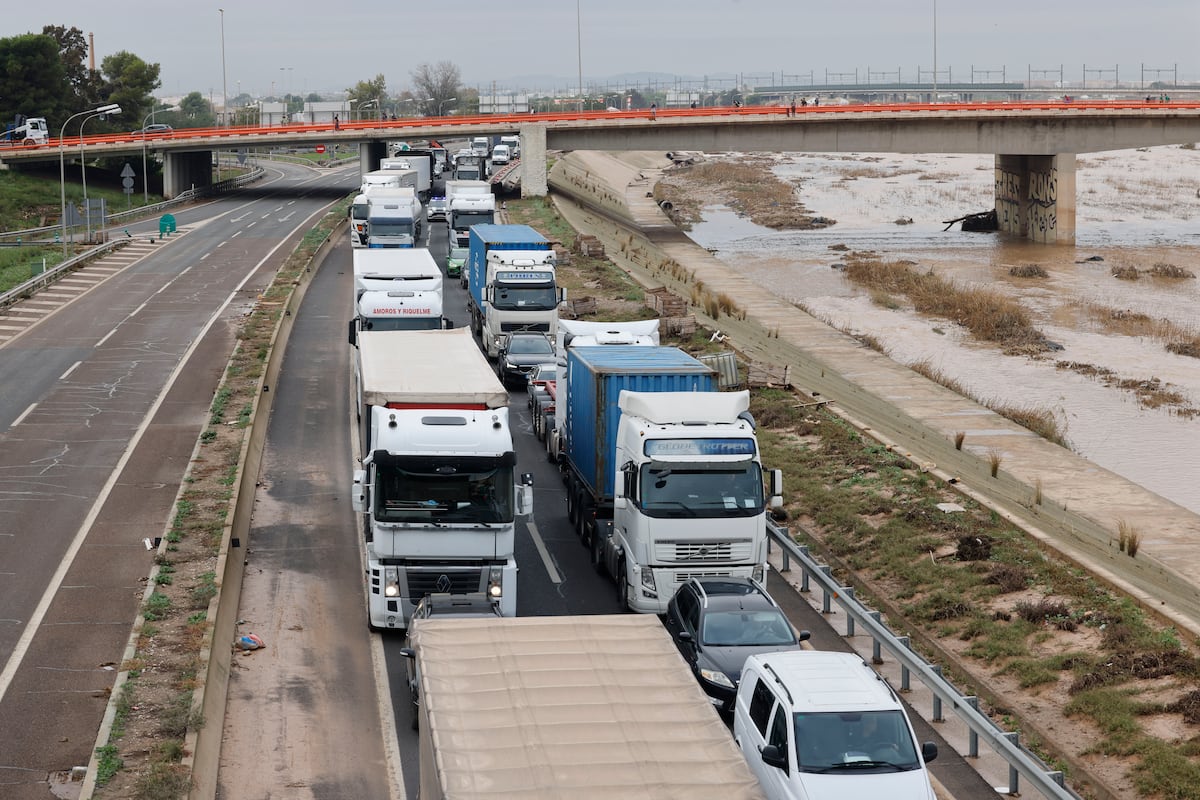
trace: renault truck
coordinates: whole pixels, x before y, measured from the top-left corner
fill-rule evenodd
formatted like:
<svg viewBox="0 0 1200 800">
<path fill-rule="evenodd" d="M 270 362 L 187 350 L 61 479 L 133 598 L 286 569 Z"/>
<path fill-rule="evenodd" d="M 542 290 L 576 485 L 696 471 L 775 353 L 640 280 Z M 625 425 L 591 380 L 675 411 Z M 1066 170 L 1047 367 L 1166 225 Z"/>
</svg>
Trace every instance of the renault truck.
<svg viewBox="0 0 1200 800">
<path fill-rule="evenodd" d="M 365 547 L 366 592 L 370 627 L 376 630 L 404 630 L 417 604 L 429 594 L 484 594 L 505 617 L 516 614 L 515 518 L 532 513 L 532 476 L 516 481 L 516 460 L 506 392 L 465 329 L 418 331 L 373 331 L 359 333 L 355 373 L 361 461 L 353 475 L 352 507 L 361 518 Z"/>
</svg>

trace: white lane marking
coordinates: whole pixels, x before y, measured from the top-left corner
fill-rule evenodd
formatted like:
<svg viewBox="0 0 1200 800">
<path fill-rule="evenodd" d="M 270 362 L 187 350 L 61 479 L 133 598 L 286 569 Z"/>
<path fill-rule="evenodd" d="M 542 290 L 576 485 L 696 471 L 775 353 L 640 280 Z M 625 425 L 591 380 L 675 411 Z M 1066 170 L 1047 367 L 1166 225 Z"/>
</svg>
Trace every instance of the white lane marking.
<svg viewBox="0 0 1200 800">
<path fill-rule="evenodd" d="M 563 580 L 561 575 L 556 568 L 551 558 L 547 547 L 537 528 L 536 524 L 531 518 L 526 524 L 532 538 L 549 576 L 551 581 L 556 585 L 561 584 Z"/>
<path fill-rule="evenodd" d="M 80 526 L 23 630 L 0 674 L 0 703 L 6 695 L 53 601 L 109 495 L 165 399 L 210 330 L 235 300 L 240 292 L 262 266 L 269 261 L 299 227 L 327 212 L 323 206 L 296 225 L 291 231 L 282 235 L 279 242 L 256 264 L 250 267 L 242 280 L 213 313 L 201 331 L 196 335 L 170 375 L 98 494 L 91 508 Z"/>
<path fill-rule="evenodd" d="M 145 301 L 132 311 L 125 319 L 127 320 L 138 314 L 142 310 L 146 307 L 149 301 Z"/>
<path fill-rule="evenodd" d="M 16 427 L 37 407 L 38 403 L 35 402 L 31 404 L 11 423 L 10 428 Z"/>
<path fill-rule="evenodd" d="M 237 231 L 239 232 L 236 232 L 230 237 L 231 239 L 241 235 L 242 231 Z"/>
<path fill-rule="evenodd" d="M 70 367 L 60 376 L 59 381 L 64 380 L 77 368 L 82 364 L 82 361 L 77 361 Z"/>
<path fill-rule="evenodd" d="M 261 219 L 265 219 L 269 218 L 272 214 L 274 212 L 269 212 L 265 214 L 264 214 L 259 218 Z"/>
<path fill-rule="evenodd" d="M 103 345 L 107 340 L 117 332 L 118 328 L 114 327 L 113 329 L 108 332 L 105 336 L 94 345 L 94 348 L 97 349 Z"/>
<path fill-rule="evenodd" d="M 254 227 L 257 223 L 257 221 L 248 224 L 247 229 Z"/>
</svg>

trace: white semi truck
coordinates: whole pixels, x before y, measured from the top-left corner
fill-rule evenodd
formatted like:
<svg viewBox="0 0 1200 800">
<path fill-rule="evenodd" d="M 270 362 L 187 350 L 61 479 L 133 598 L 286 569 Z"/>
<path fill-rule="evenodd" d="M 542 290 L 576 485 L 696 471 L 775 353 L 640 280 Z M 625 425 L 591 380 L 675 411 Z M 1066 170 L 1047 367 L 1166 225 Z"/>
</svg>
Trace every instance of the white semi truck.
<svg viewBox="0 0 1200 800">
<path fill-rule="evenodd" d="M 781 505 L 782 477 L 778 469 L 769 472 L 770 496 L 768 500 L 754 426 L 748 415 L 749 392 L 720 393 L 713 370 L 675 347 L 579 346 L 568 348 L 565 392 L 558 392 L 556 403 L 566 407 L 561 464 L 565 474 L 568 518 L 591 553 L 593 566 L 616 580 L 620 605 L 641 613 L 663 614 L 678 587 L 692 576 L 730 576 L 765 581 L 767 554 L 766 515 L 768 506 Z"/>
<path fill-rule="evenodd" d="M 364 291 L 357 299 L 356 313 L 349 324 L 349 343 L 357 346 L 359 333 L 374 331 L 438 330 L 453 327 L 452 323 L 443 316 L 443 297 L 441 291 L 417 291 L 401 289 L 385 291 Z"/>
<path fill-rule="evenodd" d="M 469 306 L 474 332 L 480 336 L 481 345 L 489 358 L 496 358 L 508 334 L 520 331 L 536 331 L 555 337 L 558 319 L 557 307 L 565 298 L 565 290 L 556 285 L 556 255 L 549 240 L 528 225 L 475 224 L 469 230 L 468 273 Z"/>
<path fill-rule="evenodd" d="M 356 304 L 362 293 L 370 291 L 397 291 L 442 292 L 443 277 L 432 255 L 424 248 L 383 248 L 379 249 L 360 249 L 352 251 L 352 264 L 354 280 L 354 300 Z"/>
<path fill-rule="evenodd" d="M 370 626 L 374 629 L 404 629 L 417 603 L 429 594 L 486 594 L 506 617 L 516 614 L 515 519 L 532 513 L 532 475 L 515 482 L 516 461 L 505 390 L 465 329 L 438 331 L 366 332 L 359 335 L 356 376 L 362 460 L 353 477 L 352 506 L 361 515 L 366 545 L 366 586 Z"/>
<path fill-rule="evenodd" d="M 472 225 L 481 224 L 492 224 L 495 220 L 496 202 L 490 186 L 487 182 L 478 180 L 453 180 L 445 182 L 445 194 L 448 206 L 448 218 L 449 234 L 451 246 L 469 247 L 469 230 Z"/>
<path fill-rule="evenodd" d="M 414 188 L 380 188 L 371 187 L 365 193 L 367 204 L 367 239 L 369 248 L 413 248 L 421 238 L 423 208 Z"/>
<path fill-rule="evenodd" d="M 405 655 L 415 660 L 415 709 L 419 719 L 419 796 L 424 800 L 492 800 L 499 797 L 554 800 L 565 798 L 654 798 L 658 800 L 763 800 L 763 793 L 714 708 L 703 693 L 661 622 L 649 616 L 615 615 L 496 618 L 438 618 L 435 614 L 415 625 Z"/>
</svg>

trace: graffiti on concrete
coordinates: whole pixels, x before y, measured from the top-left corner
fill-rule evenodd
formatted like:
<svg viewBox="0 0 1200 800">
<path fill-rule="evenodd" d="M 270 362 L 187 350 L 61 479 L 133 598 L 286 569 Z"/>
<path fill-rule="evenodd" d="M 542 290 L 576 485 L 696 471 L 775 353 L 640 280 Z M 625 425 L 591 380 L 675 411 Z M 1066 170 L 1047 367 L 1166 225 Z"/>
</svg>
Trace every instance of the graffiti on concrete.
<svg viewBox="0 0 1200 800">
<path fill-rule="evenodd" d="M 1029 176 L 1029 216 L 1031 232 L 1042 238 L 1053 234 L 1057 226 L 1057 190 L 1058 179 L 1057 168 L 1052 167 L 1048 173 L 1038 172 L 1031 172 Z"/>
</svg>

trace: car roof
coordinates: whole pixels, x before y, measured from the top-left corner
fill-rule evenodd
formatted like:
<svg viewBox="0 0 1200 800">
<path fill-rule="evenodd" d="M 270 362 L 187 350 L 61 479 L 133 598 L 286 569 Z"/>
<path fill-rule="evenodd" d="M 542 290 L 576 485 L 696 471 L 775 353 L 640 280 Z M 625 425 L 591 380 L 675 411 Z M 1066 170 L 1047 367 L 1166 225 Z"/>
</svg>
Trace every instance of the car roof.
<svg viewBox="0 0 1200 800">
<path fill-rule="evenodd" d="M 890 686 L 856 653 L 798 650 L 750 656 L 746 667 L 759 672 L 773 673 L 786 689 L 785 696 L 791 696 L 791 712 L 875 711 L 901 708 L 901 704 Z"/>
<path fill-rule="evenodd" d="M 690 585 L 698 593 L 704 610 L 748 609 L 761 608 L 778 608 L 777 604 L 760 584 L 748 578 L 718 577 L 692 578 L 684 586 Z"/>
</svg>

